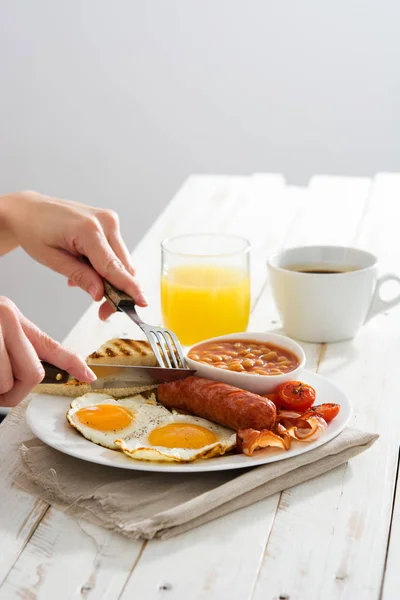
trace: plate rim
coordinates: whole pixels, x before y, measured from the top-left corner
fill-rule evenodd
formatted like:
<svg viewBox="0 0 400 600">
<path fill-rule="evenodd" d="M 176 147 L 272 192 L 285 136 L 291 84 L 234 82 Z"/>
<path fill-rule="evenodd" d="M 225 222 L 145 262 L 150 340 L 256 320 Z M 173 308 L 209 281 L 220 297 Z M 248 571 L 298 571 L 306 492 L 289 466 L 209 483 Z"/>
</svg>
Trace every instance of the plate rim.
<svg viewBox="0 0 400 600">
<path fill-rule="evenodd" d="M 55 443 L 47 438 L 46 431 L 42 432 L 41 421 L 33 418 L 35 409 L 35 401 L 43 399 L 58 398 L 70 402 L 74 399 L 66 396 L 54 396 L 42 394 L 33 395 L 26 412 L 26 421 L 34 436 L 50 447 L 69 456 L 95 464 L 98 464 L 113 468 L 120 468 L 126 470 L 154 472 L 171 473 L 191 473 L 210 472 L 252 468 L 292 458 L 311 451 L 327 443 L 339 435 L 348 424 L 352 416 L 352 405 L 347 395 L 337 384 L 321 374 L 305 370 L 303 372 L 305 382 L 309 378 L 316 382 L 320 381 L 332 387 L 343 399 L 342 403 L 346 408 L 343 418 L 335 429 L 329 433 L 329 429 L 325 431 L 319 439 L 314 442 L 298 444 L 284 454 L 276 450 L 274 454 L 265 450 L 262 456 L 250 457 L 243 454 L 228 455 L 205 460 L 200 460 L 189 463 L 153 463 L 149 461 L 139 461 L 128 457 L 117 450 L 112 450 L 93 443 L 86 439 L 77 432 L 71 428 L 70 434 L 79 436 L 80 440 L 86 442 L 100 453 L 109 452 L 118 454 L 119 463 L 115 463 L 110 457 L 101 454 L 84 456 L 81 451 L 63 447 L 61 442 Z M 237 460 L 234 462 L 229 462 L 232 458 Z"/>
</svg>

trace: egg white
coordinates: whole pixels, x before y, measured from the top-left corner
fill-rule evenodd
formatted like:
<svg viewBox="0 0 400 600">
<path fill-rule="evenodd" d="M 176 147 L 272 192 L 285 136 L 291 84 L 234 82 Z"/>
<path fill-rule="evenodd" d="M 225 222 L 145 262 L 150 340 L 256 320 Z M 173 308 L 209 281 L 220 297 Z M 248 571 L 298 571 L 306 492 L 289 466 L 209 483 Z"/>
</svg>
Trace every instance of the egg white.
<svg viewBox="0 0 400 600">
<path fill-rule="evenodd" d="M 117 400 L 107 394 L 88 393 L 73 400 L 68 411 L 66 416 L 69 423 L 87 439 L 99 445 L 112 449 L 118 449 L 113 440 L 132 434 L 137 428 L 141 429 L 145 424 L 150 423 L 156 424 L 161 420 L 170 417 L 170 411 L 157 403 L 154 397 L 147 399 L 139 395 Z M 109 431 L 101 431 L 83 424 L 78 418 L 76 414 L 79 409 L 102 404 L 110 404 L 124 407 L 127 410 L 132 414 L 133 418 L 132 422 L 126 427 Z"/>
<path fill-rule="evenodd" d="M 214 456 L 222 455 L 234 448 L 236 444 L 236 435 L 233 431 L 202 418 L 189 415 L 177 414 L 170 413 L 168 418 L 162 420 L 156 423 L 146 423 L 142 429 L 138 427 L 131 433 L 125 436 L 115 440 L 115 444 L 127 455 L 137 460 L 176 462 L 191 462 L 200 458 L 210 458 Z M 155 446 L 150 443 L 148 437 L 151 432 L 157 427 L 172 423 L 187 423 L 201 426 L 211 431 L 217 436 L 218 440 L 213 443 L 200 448 L 193 449 L 177 448 L 171 448 L 160 446 Z"/>
</svg>

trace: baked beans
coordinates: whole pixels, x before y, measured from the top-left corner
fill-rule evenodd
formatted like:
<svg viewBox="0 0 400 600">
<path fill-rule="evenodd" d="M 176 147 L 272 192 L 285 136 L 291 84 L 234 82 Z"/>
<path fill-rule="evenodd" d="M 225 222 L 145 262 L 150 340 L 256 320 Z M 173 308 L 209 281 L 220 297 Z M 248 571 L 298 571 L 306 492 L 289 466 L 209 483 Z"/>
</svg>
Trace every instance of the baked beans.
<svg viewBox="0 0 400 600">
<path fill-rule="evenodd" d="M 295 354 L 288 350 L 269 343 L 260 342 L 253 340 L 237 340 L 231 339 L 218 342 L 207 342 L 199 344 L 192 348 L 188 354 L 189 358 L 198 362 L 222 369 L 259 375 L 279 375 L 295 370 L 299 365 L 299 361 Z"/>
</svg>

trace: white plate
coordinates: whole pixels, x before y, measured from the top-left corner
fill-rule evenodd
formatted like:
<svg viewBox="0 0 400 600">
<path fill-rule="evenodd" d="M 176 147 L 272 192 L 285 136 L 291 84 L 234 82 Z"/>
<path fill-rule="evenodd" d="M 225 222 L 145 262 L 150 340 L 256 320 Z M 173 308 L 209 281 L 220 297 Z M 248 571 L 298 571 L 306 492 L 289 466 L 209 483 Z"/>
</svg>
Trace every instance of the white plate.
<svg viewBox="0 0 400 600">
<path fill-rule="evenodd" d="M 193 463 L 156 463 L 134 460 L 125 455 L 121 452 L 104 448 L 87 440 L 68 424 L 65 416 L 72 398 L 47 395 L 34 395 L 27 411 L 27 422 L 33 433 L 41 440 L 50 446 L 66 454 L 88 461 L 113 467 L 136 470 L 162 472 L 200 472 L 247 468 L 284 459 L 307 452 L 329 441 L 338 435 L 345 427 L 351 416 L 351 407 L 349 399 L 335 384 L 323 377 L 311 372 L 303 371 L 301 379 L 315 388 L 317 396 L 317 404 L 326 403 L 337 403 L 342 406 L 338 417 L 331 422 L 318 440 L 310 443 L 293 443 L 289 451 L 269 448 L 257 452 L 254 456 L 250 457 L 240 454 L 230 455 L 204 460 L 199 460 Z"/>
</svg>

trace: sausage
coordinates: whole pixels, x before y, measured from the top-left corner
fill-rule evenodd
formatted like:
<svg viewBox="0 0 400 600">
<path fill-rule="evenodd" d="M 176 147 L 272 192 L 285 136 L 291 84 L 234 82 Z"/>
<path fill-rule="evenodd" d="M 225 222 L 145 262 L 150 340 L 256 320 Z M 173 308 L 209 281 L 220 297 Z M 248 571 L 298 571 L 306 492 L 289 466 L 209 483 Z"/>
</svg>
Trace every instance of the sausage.
<svg viewBox="0 0 400 600">
<path fill-rule="evenodd" d="M 180 410 L 209 420 L 237 431 L 250 428 L 258 430 L 267 429 L 272 429 L 275 423 L 276 415 L 276 406 L 268 399 L 248 391 L 237 388 L 224 383 L 213 381 L 195 376 L 191 376 L 176 381 L 160 384 L 157 391 L 158 401 L 167 408 Z"/>
</svg>

